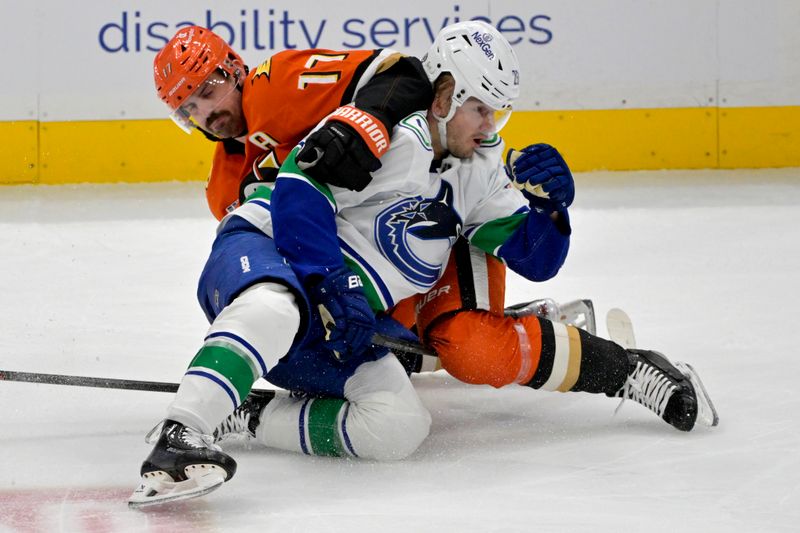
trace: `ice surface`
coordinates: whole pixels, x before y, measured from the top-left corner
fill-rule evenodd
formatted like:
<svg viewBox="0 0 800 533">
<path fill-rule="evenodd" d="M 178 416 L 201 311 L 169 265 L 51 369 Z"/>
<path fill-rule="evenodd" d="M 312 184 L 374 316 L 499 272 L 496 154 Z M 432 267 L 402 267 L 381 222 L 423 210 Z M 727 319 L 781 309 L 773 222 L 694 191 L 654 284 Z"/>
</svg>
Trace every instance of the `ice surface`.
<svg viewBox="0 0 800 533">
<path fill-rule="evenodd" d="M 231 446 L 240 468 L 234 480 L 205 498 L 145 511 L 129 511 L 124 503 L 138 481 L 138 466 L 149 450 L 142 437 L 162 415 L 171 395 L 0 382 L 0 532 L 211 531 L 347 532 L 620 531 L 799 531 L 800 525 L 800 366 L 797 299 L 800 286 L 800 169 L 770 171 L 597 173 L 578 175 L 578 195 L 572 214 L 574 232 L 570 256 L 557 279 L 535 285 L 510 275 L 507 303 L 540 297 L 593 299 L 600 317 L 611 307 L 622 307 L 632 316 L 639 344 L 692 363 L 700 373 L 721 415 L 720 427 L 680 434 L 631 401 L 614 417 L 615 400 L 583 394 L 546 393 L 513 386 L 501 390 L 463 385 L 442 372 L 413 378 L 434 420 L 430 437 L 409 460 L 386 464 L 300 456 L 256 447 Z M 177 184 L 0 188 L 0 299 L 3 303 L 0 369 L 168 381 L 177 381 L 205 335 L 206 322 L 194 299 L 195 281 L 208 253 L 215 225 L 205 210 L 201 183 Z"/>
</svg>

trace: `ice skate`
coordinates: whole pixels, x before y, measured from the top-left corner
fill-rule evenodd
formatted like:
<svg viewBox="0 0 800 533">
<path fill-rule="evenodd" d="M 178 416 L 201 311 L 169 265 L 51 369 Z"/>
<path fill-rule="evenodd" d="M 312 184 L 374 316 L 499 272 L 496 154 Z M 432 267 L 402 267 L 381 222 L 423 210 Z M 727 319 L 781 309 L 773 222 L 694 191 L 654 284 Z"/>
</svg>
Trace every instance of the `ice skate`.
<svg viewBox="0 0 800 533">
<path fill-rule="evenodd" d="M 260 415 L 266 405 L 273 399 L 275 395 L 274 391 L 252 390 L 241 405 L 230 415 L 218 425 L 213 434 L 215 444 L 228 439 L 237 439 L 248 441 L 255 438 L 255 432 L 260 422 Z"/>
<path fill-rule="evenodd" d="M 173 501 L 197 497 L 211 492 L 233 477 L 236 470 L 236 462 L 212 443 L 212 438 L 175 421 L 168 420 L 163 423 L 159 438 L 152 451 L 141 467 L 142 482 L 129 499 L 129 507 L 138 508 Z"/>
<path fill-rule="evenodd" d="M 673 364 L 663 355 L 654 351 L 628 349 L 630 360 L 631 370 L 623 386 L 616 396 L 624 399 L 631 399 L 653 411 L 666 422 L 681 431 L 692 431 L 698 419 L 707 426 L 717 426 L 718 417 L 711 401 L 697 374 L 691 366 L 684 363 Z"/>
</svg>

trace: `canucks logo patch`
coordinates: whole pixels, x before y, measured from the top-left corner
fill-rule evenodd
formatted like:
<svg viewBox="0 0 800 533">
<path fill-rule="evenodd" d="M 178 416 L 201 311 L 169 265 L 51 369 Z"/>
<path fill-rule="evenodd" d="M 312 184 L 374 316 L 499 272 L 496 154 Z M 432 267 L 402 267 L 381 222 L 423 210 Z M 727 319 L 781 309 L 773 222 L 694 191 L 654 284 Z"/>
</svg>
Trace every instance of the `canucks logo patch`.
<svg viewBox="0 0 800 533">
<path fill-rule="evenodd" d="M 423 198 L 419 197 L 403 200 L 391 206 L 379 214 L 375 221 L 375 237 L 381 252 L 399 271 L 411 283 L 422 288 L 430 288 L 439 279 L 450 250 L 460 233 L 463 224 L 461 219 L 453 208 L 453 188 L 446 182 L 442 182 L 441 188 L 436 198 Z"/>
</svg>

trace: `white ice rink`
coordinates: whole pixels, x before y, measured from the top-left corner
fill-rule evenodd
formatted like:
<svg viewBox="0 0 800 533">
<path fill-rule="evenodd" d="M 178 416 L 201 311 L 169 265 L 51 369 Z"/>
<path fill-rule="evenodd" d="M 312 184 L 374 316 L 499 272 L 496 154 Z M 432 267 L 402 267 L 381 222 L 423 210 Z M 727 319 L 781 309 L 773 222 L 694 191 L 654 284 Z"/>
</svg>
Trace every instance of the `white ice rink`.
<svg viewBox="0 0 800 533">
<path fill-rule="evenodd" d="M 695 364 L 722 417 L 719 427 L 680 434 L 632 401 L 614 415 L 617 400 L 584 394 L 547 393 L 514 386 L 500 390 L 463 385 L 442 372 L 415 376 L 413 381 L 434 418 L 430 437 L 409 460 L 388 464 L 308 457 L 238 444 L 228 448 L 240 466 L 231 482 L 204 498 L 145 511 L 129 511 L 125 501 L 137 483 L 139 465 L 150 449 L 142 437 L 162 416 L 170 394 L 0 382 L 0 532 L 385 532 L 757 532 L 800 532 L 800 170 L 579 174 L 570 257 L 557 278 L 541 285 L 510 278 L 508 303 L 546 296 L 561 300 L 593 298 L 601 321 L 609 307 L 622 307 L 632 316 L 639 346 L 659 349 L 672 358 Z M 195 283 L 208 252 L 216 224 L 207 213 L 200 183 L 180 184 L 0 188 L 0 301 L 2 305 L 0 369 L 177 382 L 201 343 L 207 325 L 194 297 Z"/>
</svg>

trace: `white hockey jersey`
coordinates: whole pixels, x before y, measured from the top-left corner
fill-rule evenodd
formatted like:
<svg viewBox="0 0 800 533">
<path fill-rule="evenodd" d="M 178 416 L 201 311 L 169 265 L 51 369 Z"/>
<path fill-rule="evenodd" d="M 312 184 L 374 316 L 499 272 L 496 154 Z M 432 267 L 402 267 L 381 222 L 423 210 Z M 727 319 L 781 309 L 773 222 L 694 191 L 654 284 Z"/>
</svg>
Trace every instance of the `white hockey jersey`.
<svg viewBox="0 0 800 533">
<path fill-rule="evenodd" d="M 382 168 L 373 173 L 373 180 L 363 191 L 357 192 L 318 184 L 297 167 L 292 153 L 282 167 L 274 191 L 265 190 L 232 213 L 245 219 L 275 239 L 280 250 L 302 278 L 313 273 L 324 274 L 341 264 L 341 257 L 363 280 L 367 296 L 374 310 L 384 310 L 412 294 L 426 292 L 442 275 L 452 247 L 460 234 L 480 248 L 503 259 L 500 249 L 519 228 L 530 222 L 528 202 L 521 193 L 511 186 L 502 165 L 503 141 L 497 136 L 485 141 L 469 160 L 446 157 L 434 169 L 430 131 L 424 113 L 419 111 L 402 120 L 393 130 L 390 148 L 381 159 Z M 538 214 L 535 221 L 538 233 L 551 231 L 553 224 L 546 215 Z M 528 249 L 512 252 L 515 257 L 528 254 Z"/>
</svg>

